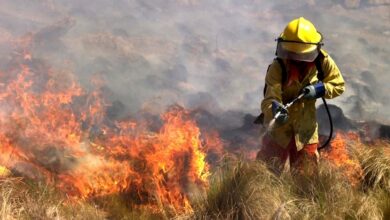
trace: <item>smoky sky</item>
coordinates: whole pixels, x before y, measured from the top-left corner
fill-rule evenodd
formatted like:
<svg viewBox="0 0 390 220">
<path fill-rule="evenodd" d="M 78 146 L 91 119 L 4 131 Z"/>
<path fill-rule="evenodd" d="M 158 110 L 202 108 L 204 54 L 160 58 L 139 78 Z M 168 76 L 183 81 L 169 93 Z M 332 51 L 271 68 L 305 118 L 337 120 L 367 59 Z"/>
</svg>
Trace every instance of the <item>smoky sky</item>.
<svg viewBox="0 0 390 220">
<path fill-rule="evenodd" d="M 336 61 L 346 81 L 346 93 L 330 102 L 339 106 L 350 116 L 357 119 L 370 119 L 387 120 L 388 113 L 389 75 L 390 64 L 388 56 L 390 52 L 390 6 L 388 1 L 351 1 L 289 0 L 276 2 L 261 0 L 121 0 L 114 1 L 102 0 L 87 1 L 65 0 L 1 0 L 0 15 L 0 64 L 3 71 L 7 68 L 12 57 L 21 52 L 24 39 L 31 37 L 31 43 L 27 46 L 33 57 L 45 61 L 55 69 L 63 69 L 73 72 L 84 86 L 88 89 L 90 78 L 96 75 L 104 79 L 114 101 L 120 101 L 132 113 L 146 108 L 156 112 L 163 111 L 167 105 L 177 103 L 192 108 L 203 108 L 214 113 L 230 110 L 258 114 L 266 69 L 274 57 L 275 40 L 290 20 L 302 16 L 312 21 L 324 37 L 325 48 Z"/>
</svg>

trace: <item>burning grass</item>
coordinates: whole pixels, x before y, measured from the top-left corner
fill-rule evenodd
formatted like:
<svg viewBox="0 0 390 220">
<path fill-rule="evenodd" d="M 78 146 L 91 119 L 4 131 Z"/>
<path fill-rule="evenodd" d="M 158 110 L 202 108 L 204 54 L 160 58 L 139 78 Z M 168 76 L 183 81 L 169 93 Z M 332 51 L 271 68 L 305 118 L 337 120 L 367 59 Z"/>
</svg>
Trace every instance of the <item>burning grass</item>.
<svg viewBox="0 0 390 220">
<path fill-rule="evenodd" d="M 225 157 L 219 165 L 213 170 L 209 180 L 209 186 L 206 192 L 193 189 L 188 191 L 190 195 L 189 204 L 194 212 L 188 213 L 173 213 L 169 206 L 162 205 L 157 211 L 155 207 L 130 205 L 135 203 L 128 194 L 118 193 L 110 195 L 75 201 L 70 199 L 62 192 L 50 185 L 24 179 L 11 177 L 5 177 L 0 181 L 1 209 L 2 219 L 33 219 L 37 218 L 54 219 L 167 219 L 171 218 L 186 219 L 388 219 L 390 215 L 390 192 L 389 177 L 390 158 L 387 152 L 390 147 L 390 143 L 382 142 L 368 146 L 362 144 L 358 141 L 346 142 L 346 146 L 352 153 L 351 161 L 358 161 L 363 171 L 359 184 L 352 184 L 344 167 L 336 166 L 333 161 L 323 157 L 318 167 L 318 172 L 314 174 L 292 171 L 278 175 L 269 170 L 264 163 L 257 161 L 250 161 L 231 156 Z"/>
<path fill-rule="evenodd" d="M 41 66 L 21 65 L 11 74 L 0 73 L 0 81 L 7 82 L 0 85 L 0 163 L 21 176 L 54 186 L 68 197 L 75 200 L 84 200 L 108 197 L 115 195 L 125 196 L 130 206 L 145 208 L 152 212 L 164 210 L 171 215 L 190 213 L 192 209 L 188 196 L 189 189 L 194 186 L 202 188 L 207 187 L 208 167 L 206 160 L 206 148 L 200 138 L 201 132 L 196 123 L 191 119 L 187 110 L 178 106 L 171 107 L 155 121 L 146 119 L 142 120 L 129 119 L 111 120 L 107 115 L 107 108 L 112 104 L 105 98 L 100 79 L 94 79 L 95 88 L 88 91 L 82 88 L 71 73 L 66 73 Z"/>
</svg>

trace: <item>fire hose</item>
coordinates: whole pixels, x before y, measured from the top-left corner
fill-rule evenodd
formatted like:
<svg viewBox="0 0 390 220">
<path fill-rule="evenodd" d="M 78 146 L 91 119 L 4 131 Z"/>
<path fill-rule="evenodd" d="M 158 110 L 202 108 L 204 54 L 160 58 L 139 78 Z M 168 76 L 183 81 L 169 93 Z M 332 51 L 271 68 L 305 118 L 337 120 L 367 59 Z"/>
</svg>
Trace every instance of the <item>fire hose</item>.
<svg viewBox="0 0 390 220">
<path fill-rule="evenodd" d="M 321 145 L 318 149 L 319 150 L 321 150 L 325 148 L 330 142 L 332 138 L 333 134 L 333 123 L 329 108 L 326 101 L 324 97 L 322 97 L 322 100 L 324 104 L 329 120 L 330 126 L 330 132 L 328 137 L 325 143 Z M 294 104 L 296 102 L 304 97 L 307 92 L 308 91 L 305 91 L 303 92 L 290 102 L 285 105 L 281 105 L 280 108 L 281 108 L 285 111 L 283 112 L 287 112 L 288 108 Z M 278 111 L 275 115 L 273 119 L 273 120 L 277 120 L 281 115 L 282 111 Z"/>
<path fill-rule="evenodd" d="M 332 138 L 333 134 L 333 125 L 332 116 L 331 116 L 329 108 L 326 101 L 324 97 L 322 97 L 322 100 L 323 102 L 328 116 L 330 128 L 330 132 L 328 138 L 325 143 L 318 148 L 318 150 L 320 150 L 326 147 L 330 142 Z"/>
</svg>

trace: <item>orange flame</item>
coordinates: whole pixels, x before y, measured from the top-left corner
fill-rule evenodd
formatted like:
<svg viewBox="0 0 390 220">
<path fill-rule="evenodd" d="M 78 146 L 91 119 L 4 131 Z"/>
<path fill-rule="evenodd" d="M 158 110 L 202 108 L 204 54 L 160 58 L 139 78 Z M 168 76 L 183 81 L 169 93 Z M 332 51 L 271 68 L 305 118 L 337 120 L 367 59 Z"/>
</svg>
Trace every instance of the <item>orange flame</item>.
<svg viewBox="0 0 390 220">
<path fill-rule="evenodd" d="M 6 83 L 0 85 L 0 162 L 13 170 L 21 161 L 37 170 L 49 181 L 53 181 L 57 187 L 73 198 L 86 198 L 109 195 L 115 193 L 124 193 L 140 204 L 152 207 L 170 206 L 177 212 L 186 212 L 191 210 L 187 195 L 192 185 L 207 187 L 208 167 L 206 160 L 205 147 L 200 138 L 200 130 L 187 111 L 177 105 L 161 116 L 163 125 L 158 132 L 153 132 L 144 124 L 129 120 L 117 121 L 113 123 L 106 123 L 105 110 L 108 105 L 99 89 L 89 93 L 82 89 L 70 72 L 57 72 L 51 69 L 34 70 L 22 64 L 20 71 L 9 75 L 0 73 L 1 80 Z"/>
<path fill-rule="evenodd" d="M 360 181 L 363 175 L 362 169 L 359 163 L 356 159 L 352 159 L 349 152 L 348 152 L 346 140 L 351 139 L 358 140 L 358 136 L 352 133 L 346 134 L 337 133 L 335 137 L 331 142 L 330 150 L 324 152 L 321 154 L 322 158 L 328 160 L 338 168 L 340 168 L 345 174 L 352 185 L 357 185 Z"/>
</svg>

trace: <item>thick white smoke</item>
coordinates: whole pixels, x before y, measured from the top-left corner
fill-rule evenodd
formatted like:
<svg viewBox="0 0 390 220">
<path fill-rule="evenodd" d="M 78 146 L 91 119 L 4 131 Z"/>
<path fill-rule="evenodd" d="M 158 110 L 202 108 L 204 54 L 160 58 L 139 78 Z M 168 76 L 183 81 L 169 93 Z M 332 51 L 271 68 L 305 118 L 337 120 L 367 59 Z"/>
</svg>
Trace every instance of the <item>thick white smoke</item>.
<svg viewBox="0 0 390 220">
<path fill-rule="evenodd" d="M 22 53 L 20 46 L 24 39 L 31 37 L 33 42 L 28 46 L 34 58 L 41 59 L 58 69 L 65 69 L 74 72 L 84 85 L 88 86 L 91 76 L 98 75 L 105 80 L 113 100 L 120 100 L 132 113 L 144 108 L 157 112 L 163 110 L 166 105 L 177 103 L 190 107 L 201 107 L 213 112 L 232 110 L 255 114 L 259 113 L 259 105 L 267 64 L 273 60 L 275 44 L 274 40 L 280 33 L 289 20 L 303 15 L 313 22 L 325 37 L 325 47 L 336 60 L 345 77 L 348 91 L 341 97 L 331 102 L 337 104 L 355 118 L 371 119 L 373 115 L 382 119 L 388 118 L 387 96 L 389 88 L 387 84 L 389 67 L 390 7 L 388 1 L 349 1 L 291 0 L 274 3 L 263 0 L 256 1 L 252 0 L 126 0 L 110 1 L 102 0 L 88 1 L 66 0 L 55 1 L 49 0 L 2 0 L 0 12 L 0 63 L 3 70 L 8 68 L 9 61 L 15 53 Z"/>
</svg>

